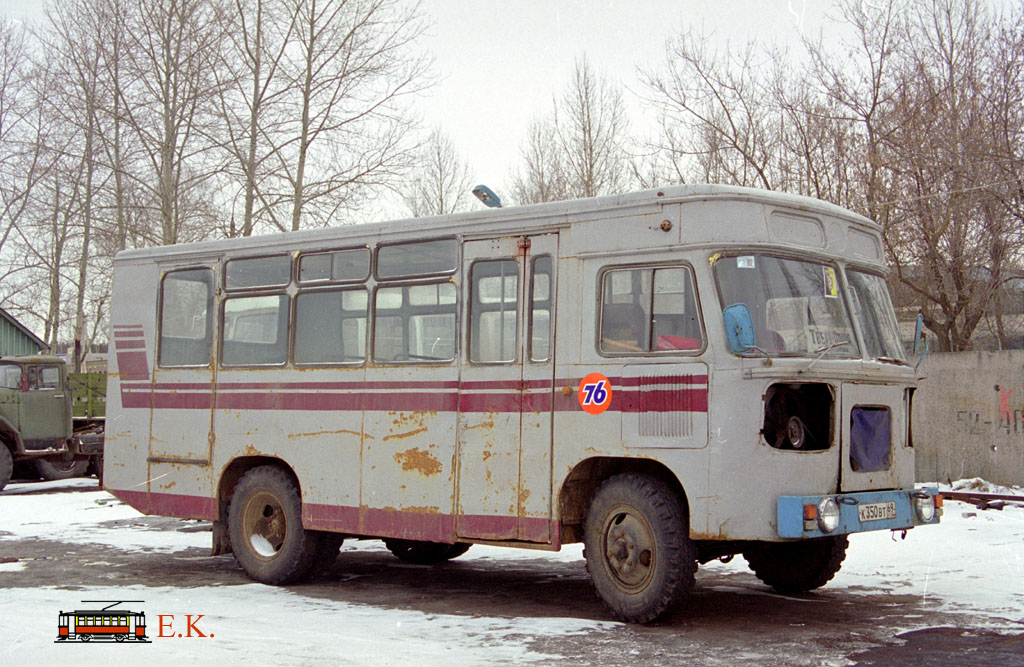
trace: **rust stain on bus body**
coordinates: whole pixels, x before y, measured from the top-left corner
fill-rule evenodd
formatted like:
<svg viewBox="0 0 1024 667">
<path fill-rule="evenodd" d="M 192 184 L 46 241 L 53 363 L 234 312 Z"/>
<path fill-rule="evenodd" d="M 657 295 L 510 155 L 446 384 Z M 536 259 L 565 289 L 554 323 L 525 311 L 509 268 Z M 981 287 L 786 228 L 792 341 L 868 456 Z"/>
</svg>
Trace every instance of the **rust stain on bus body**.
<svg viewBox="0 0 1024 667">
<path fill-rule="evenodd" d="M 382 441 L 387 441 L 393 439 L 399 439 L 411 437 L 420 433 L 427 431 L 427 427 L 424 426 L 415 430 L 403 433 L 394 433 L 384 437 Z"/>
<path fill-rule="evenodd" d="M 402 465 L 402 471 L 415 471 L 425 476 L 431 476 L 440 473 L 443 467 L 440 461 L 436 458 L 428 451 L 416 447 L 403 452 L 399 452 L 394 455 L 394 460 Z"/>
<path fill-rule="evenodd" d="M 304 437 L 308 437 L 326 435 L 338 435 L 345 434 L 359 437 L 363 437 L 363 434 L 359 432 L 345 429 L 338 429 L 340 430 L 322 431 L 303 433 L 291 433 L 286 436 L 290 439 Z M 372 436 L 365 436 L 367 437 L 372 439 Z"/>
</svg>

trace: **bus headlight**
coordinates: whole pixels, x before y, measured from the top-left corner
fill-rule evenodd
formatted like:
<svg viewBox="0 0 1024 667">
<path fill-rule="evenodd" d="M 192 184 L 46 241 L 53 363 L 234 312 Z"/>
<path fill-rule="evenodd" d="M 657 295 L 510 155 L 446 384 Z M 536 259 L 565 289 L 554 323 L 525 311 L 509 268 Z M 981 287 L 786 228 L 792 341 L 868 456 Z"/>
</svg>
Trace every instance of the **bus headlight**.
<svg viewBox="0 0 1024 667">
<path fill-rule="evenodd" d="M 830 498 L 823 498 L 818 504 L 818 522 L 820 530 L 825 533 L 830 533 L 836 530 L 839 524 L 840 512 L 838 505 L 834 499 Z"/>
<path fill-rule="evenodd" d="M 914 505 L 915 511 L 921 521 L 927 523 L 933 520 L 935 516 L 935 502 L 930 494 L 923 493 L 914 493 Z"/>
</svg>

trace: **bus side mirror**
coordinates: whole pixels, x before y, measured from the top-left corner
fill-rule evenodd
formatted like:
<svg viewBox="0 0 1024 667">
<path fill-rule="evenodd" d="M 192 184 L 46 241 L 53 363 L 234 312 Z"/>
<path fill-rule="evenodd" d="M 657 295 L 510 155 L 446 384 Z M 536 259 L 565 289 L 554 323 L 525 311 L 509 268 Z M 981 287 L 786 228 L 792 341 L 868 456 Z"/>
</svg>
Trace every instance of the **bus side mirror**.
<svg viewBox="0 0 1024 667">
<path fill-rule="evenodd" d="M 737 354 L 745 352 L 755 347 L 756 343 L 755 331 L 748 306 L 743 303 L 736 303 L 723 308 L 723 318 L 727 341 L 730 351 Z"/>
</svg>

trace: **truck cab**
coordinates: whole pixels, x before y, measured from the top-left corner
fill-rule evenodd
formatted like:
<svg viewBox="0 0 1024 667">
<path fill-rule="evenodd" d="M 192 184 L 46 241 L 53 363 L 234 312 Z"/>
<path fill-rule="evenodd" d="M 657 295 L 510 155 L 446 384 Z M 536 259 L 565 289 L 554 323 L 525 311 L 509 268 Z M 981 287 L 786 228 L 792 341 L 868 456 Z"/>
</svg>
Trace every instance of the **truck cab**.
<svg viewBox="0 0 1024 667">
<path fill-rule="evenodd" d="M 81 475 L 88 461 L 75 462 L 71 446 L 73 431 L 72 404 L 65 361 L 53 356 L 34 355 L 0 357 L 0 490 L 9 482 L 15 460 L 35 459 L 41 474 L 48 477 L 46 471 L 52 467 L 58 471 L 64 469 Z"/>
</svg>

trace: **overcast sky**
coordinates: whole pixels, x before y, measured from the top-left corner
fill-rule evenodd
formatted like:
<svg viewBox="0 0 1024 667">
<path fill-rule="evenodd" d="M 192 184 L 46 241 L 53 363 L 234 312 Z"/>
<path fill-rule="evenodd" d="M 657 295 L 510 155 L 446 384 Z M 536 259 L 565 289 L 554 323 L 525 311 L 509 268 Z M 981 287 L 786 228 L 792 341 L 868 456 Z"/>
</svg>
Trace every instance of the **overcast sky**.
<svg viewBox="0 0 1024 667">
<path fill-rule="evenodd" d="M 801 31 L 818 32 L 829 2 L 818 0 L 598 0 L 526 0 L 494 2 L 475 0 L 436 0 L 422 5 L 435 22 L 425 45 L 436 59 L 436 70 L 443 79 L 421 106 L 422 114 L 429 123 L 440 123 L 481 181 L 497 188 L 507 183 L 510 170 L 516 168 L 530 118 L 550 111 L 553 96 L 566 88 L 576 58 L 585 53 L 593 65 L 634 93 L 643 93 L 636 67 L 656 68 L 665 62 L 665 40 L 685 26 L 702 27 L 719 39 L 746 44 L 747 38 L 774 39 L 784 43 L 798 40 Z M 625 93 L 631 119 L 643 130 L 645 112 L 637 95 Z"/>
<path fill-rule="evenodd" d="M 416 106 L 428 126 L 439 123 L 473 171 L 475 182 L 487 183 L 502 193 L 519 161 L 519 152 L 530 118 L 550 111 L 553 96 L 566 88 L 576 58 L 585 53 L 594 66 L 625 87 L 629 114 L 641 135 L 654 123 L 634 93 L 643 93 L 636 67 L 655 68 L 665 63 L 665 40 L 687 26 L 702 27 L 723 42 L 744 43 L 750 38 L 794 43 L 802 32 L 817 33 L 831 4 L 830 0 L 423 0 L 421 9 L 432 25 L 420 46 L 433 57 L 439 82 Z M 41 19 L 42 0 L 0 0 L 0 12 L 11 18 Z"/>
</svg>

